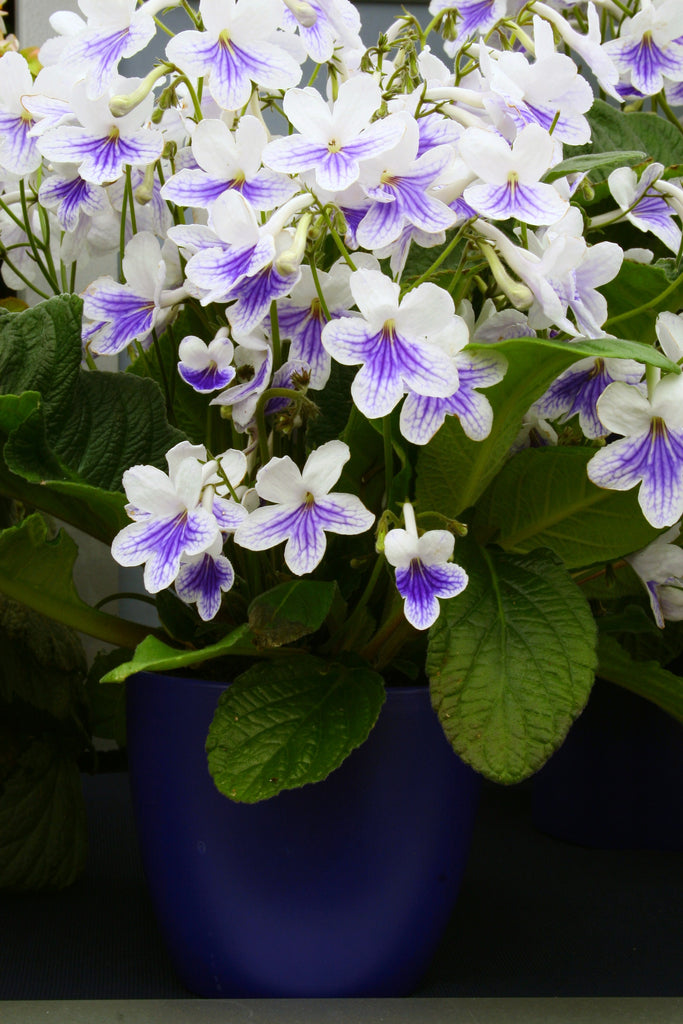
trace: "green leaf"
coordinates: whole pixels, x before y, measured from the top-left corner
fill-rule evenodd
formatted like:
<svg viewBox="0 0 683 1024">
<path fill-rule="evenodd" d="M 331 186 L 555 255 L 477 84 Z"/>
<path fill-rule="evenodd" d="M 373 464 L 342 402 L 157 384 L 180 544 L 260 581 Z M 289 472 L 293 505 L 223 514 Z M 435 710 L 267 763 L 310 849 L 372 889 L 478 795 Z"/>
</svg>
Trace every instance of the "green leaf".
<svg viewBox="0 0 683 1024">
<path fill-rule="evenodd" d="M 277 647 L 291 642 L 314 632 L 321 627 L 331 608 L 336 589 L 336 583 L 304 579 L 286 582 L 260 595 L 252 601 L 248 611 L 248 621 L 257 643 L 265 647 Z"/>
<path fill-rule="evenodd" d="M 544 177 L 544 182 L 551 182 L 568 174 L 580 172 L 587 172 L 602 167 L 621 167 L 637 164 L 647 159 L 647 154 L 644 150 L 618 151 L 613 150 L 608 152 L 594 153 L 570 157 L 553 167 Z"/>
<path fill-rule="evenodd" d="M 200 649 L 180 649 L 172 647 L 153 635 L 149 635 L 137 646 L 131 659 L 113 668 L 102 677 L 102 682 L 121 683 L 136 672 L 147 671 L 166 671 L 191 666 L 226 655 L 254 655 L 260 653 L 251 640 L 251 633 L 248 625 L 244 624 L 216 643 Z"/>
<path fill-rule="evenodd" d="M 127 520 L 123 512 L 124 498 L 120 493 L 122 473 L 134 464 L 150 464 L 165 468 L 165 452 L 185 436 L 168 425 L 162 396 L 155 382 L 121 374 L 81 370 L 81 299 L 67 294 L 51 299 L 19 314 L 5 315 L 0 322 L 0 429 L 7 435 L 0 484 L 3 493 L 25 497 L 25 484 L 12 491 L 15 477 L 40 486 L 30 490 L 37 507 L 59 512 L 68 521 L 109 542 Z"/>
<path fill-rule="evenodd" d="M 659 663 L 652 661 L 636 661 L 629 655 L 613 636 L 602 633 L 599 638 L 598 650 L 599 662 L 598 670 L 600 677 L 619 685 L 651 701 L 683 723 L 683 678 L 661 667 Z"/>
<path fill-rule="evenodd" d="M 75 758 L 47 738 L 33 738 L 18 742 L 16 737 L 0 726 L 0 888 L 19 891 L 64 887 L 72 883 L 83 870 L 87 853 L 87 836 L 85 812 L 79 772 Z"/>
<path fill-rule="evenodd" d="M 28 517 L 19 525 L 0 532 L 0 592 L 59 622 L 114 644 L 133 647 L 145 633 L 144 628 L 90 607 L 78 595 L 73 580 L 73 568 L 78 552 L 75 542 L 62 530 L 54 539 L 50 538 L 43 517 L 37 513 Z"/>
<path fill-rule="evenodd" d="M 233 800 L 251 803 L 273 796 L 279 792 L 324 779 L 357 747 L 366 739 L 379 714 L 385 695 L 383 678 L 369 668 L 327 662 L 313 657 L 305 656 L 273 664 L 258 663 L 238 678 L 221 697 L 207 740 L 209 769 L 219 790 Z"/>
<path fill-rule="evenodd" d="M 538 338 L 510 340 L 487 346 L 471 345 L 472 350 L 495 350 L 506 356 L 509 365 L 505 378 L 486 392 L 495 414 L 490 435 L 482 441 L 471 441 L 464 433 L 457 418 L 449 417 L 436 435 L 420 452 L 417 465 L 417 496 L 422 511 L 437 510 L 446 515 L 455 517 L 473 504 L 496 475 L 508 457 L 510 448 L 518 433 L 524 416 L 530 407 L 562 372 L 578 360 L 587 356 L 603 358 L 632 358 L 673 371 L 679 369 L 652 347 L 618 339 L 594 339 L 571 344 Z"/>
<path fill-rule="evenodd" d="M 434 706 L 455 752 L 482 774 L 495 781 L 507 784 L 519 782 L 540 768 L 563 741 L 571 725 L 587 701 L 594 677 L 596 628 L 589 605 L 571 579 L 550 553 L 538 551 L 526 556 L 510 555 L 465 544 L 458 546 L 457 559 L 470 575 L 469 584 L 461 596 L 442 603 L 441 615 L 430 631 L 427 666 Z"/>
<path fill-rule="evenodd" d="M 661 533 L 646 521 L 639 507 L 635 490 L 623 492 L 599 488 L 588 480 L 586 465 L 595 453 L 595 449 L 570 447 L 547 447 L 523 450 L 507 462 L 477 504 L 472 530 L 478 536 L 493 540 L 506 550 L 526 553 L 543 546 L 553 550 L 570 569 L 618 558 L 644 547 Z"/>
<path fill-rule="evenodd" d="M 86 672 L 86 659 L 82 644 L 74 631 L 63 625 L 46 618 L 25 605 L 12 600 L 0 593 L 0 644 L 2 651 L 0 662 L 0 699 L 8 703 L 17 698 L 59 720 L 64 720 L 83 712 L 83 684 Z"/>
<path fill-rule="evenodd" d="M 591 143 L 580 148 L 579 153 L 601 154 L 611 150 L 616 152 L 643 151 L 653 160 L 662 163 L 666 168 L 683 164 L 683 137 L 674 125 L 654 113 L 638 111 L 627 112 L 597 98 L 587 115 L 591 128 Z M 609 171 L 630 162 L 615 158 L 613 165 L 604 167 L 604 177 L 608 175 Z M 577 152 L 569 148 L 569 153 Z"/>
<path fill-rule="evenodd" d="M 610 315 L 604 326 L 606 330 L 651 343 L 656 340 L 655 323 L 658 313 L 662 311 L 678 311 L 683 305 L 683 274 L 672 279 L 667 270 L 672 264 L 661 262 L 654 265 L 646 265 L 624 260 L 619 275 L 600 289 L 607 300 Z"/>
</svg>

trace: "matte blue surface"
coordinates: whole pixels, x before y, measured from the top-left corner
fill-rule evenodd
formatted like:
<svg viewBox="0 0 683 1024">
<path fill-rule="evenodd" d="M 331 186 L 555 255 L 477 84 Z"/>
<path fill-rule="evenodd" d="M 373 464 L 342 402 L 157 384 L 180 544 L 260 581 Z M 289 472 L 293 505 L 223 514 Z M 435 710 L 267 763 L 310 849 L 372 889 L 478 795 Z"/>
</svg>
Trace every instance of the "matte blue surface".
<svg viewBox="0 0 683 1024">
<path fill-rule="evenodd" d="M 322 783 L 290 791 L 257 805 L 232 804 L 216 790 L 207 770 L 203 744 L 223 685 L 141 673 L 128 685 L 128 740 L 133 802 L 144 866 L 159 922 L 182 982 L 196 993 L 209 996 L 384 996 L 409 994 L 429 965 L 452 910 L 468 853 L 480 779 L 454 755 L 431 707 L 427 689 L 392 689 L 369 739 Z"/>
</svg>

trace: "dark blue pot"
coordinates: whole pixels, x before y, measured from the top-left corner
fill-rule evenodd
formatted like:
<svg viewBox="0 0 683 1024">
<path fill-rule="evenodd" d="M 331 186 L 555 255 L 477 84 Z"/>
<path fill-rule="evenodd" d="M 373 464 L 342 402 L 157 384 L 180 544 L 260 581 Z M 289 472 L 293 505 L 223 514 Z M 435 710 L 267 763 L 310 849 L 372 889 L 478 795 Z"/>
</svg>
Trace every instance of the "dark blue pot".
<svg viewBox="0 0 683 1024">
<path fill-rule="evenodd" d="M 234 804 L 217 791 L 208 772 L 203 745 L 223 685 L 141 673 L 128 685 L 128 742 L 132 795 L 144 866 L 160 926 L 182 982 L 197 995 L 225 997 L 303 997 L 388 996 L 409 994 L 429 965 L 452 910 L 466 860 L 479 789 L 479 778 L 454 755 L 432 710 L 427 688 L 392 689 L 369 739 L 325 780 L 254 805 Z"/>
</svg>

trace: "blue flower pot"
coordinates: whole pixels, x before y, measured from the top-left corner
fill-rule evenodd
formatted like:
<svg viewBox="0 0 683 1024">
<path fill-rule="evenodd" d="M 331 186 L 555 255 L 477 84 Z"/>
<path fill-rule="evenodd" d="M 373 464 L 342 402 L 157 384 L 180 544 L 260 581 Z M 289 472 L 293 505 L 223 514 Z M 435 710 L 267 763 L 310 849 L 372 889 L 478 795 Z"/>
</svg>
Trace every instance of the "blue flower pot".
<svg viewBox="0 0 683 1024">
<path fill-rule="evenodd" d="M 454 755 L 434 714 L 426 688 L 391 689 L 371 737 L 323 782 L 286 792 L 255 806 L 230 802 L 216 790 L 207 768 L 204 744 L 222 684 L 140 673 L 128 685 L 128 743 L 132 796 L 144 866 L 160 926 L 181 980 L 193 993 L 217 997 L 302 997 L 391 996 L 410 993 L 428 967 L 453 908 L 467 856 L 479 789 L 479 778 Z"/>
</svg>

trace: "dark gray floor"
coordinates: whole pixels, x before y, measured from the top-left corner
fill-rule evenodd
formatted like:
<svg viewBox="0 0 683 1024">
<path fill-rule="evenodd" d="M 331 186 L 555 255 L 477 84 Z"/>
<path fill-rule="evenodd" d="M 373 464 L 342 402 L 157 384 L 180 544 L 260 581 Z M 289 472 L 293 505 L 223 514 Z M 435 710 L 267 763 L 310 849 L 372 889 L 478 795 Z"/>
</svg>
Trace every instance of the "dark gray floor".
<svg viewBox="0 0 683 1024">
<path fill-rule="evenodd" d="M 505 789 L 485 785 L 472 850 L 459 901 L 431 969 L 414 995 L 418 997 L 674 997 L 682 994 L 683 908 L 680 853 L 651 851 L 619 852 L 588 850 L 556 841 L 535 831 L 531 822 L 529 786 Z M 125 775 L 84 778 L 91 832 L 91 854 L 86 875 L 69 890 L 54 895 L 0 896 L 0 1000 L 57 1000 L 186 999 L 189 994 L 176 979 L 153 919 L 137 852 Z M 9 1015 L 8 1003 L 0 1007 L 2 1023 L 29 1020 L 24 1016 Z M 467 1015 L 450 1020 L 498 1020 L 494 1017 Z M 110 1019 L 138 1021 L 141 1017 L 127 1015 Z M 632 1018 L 654 1023 L 655 1017 L 646 1015 Z"/>
</svg>

